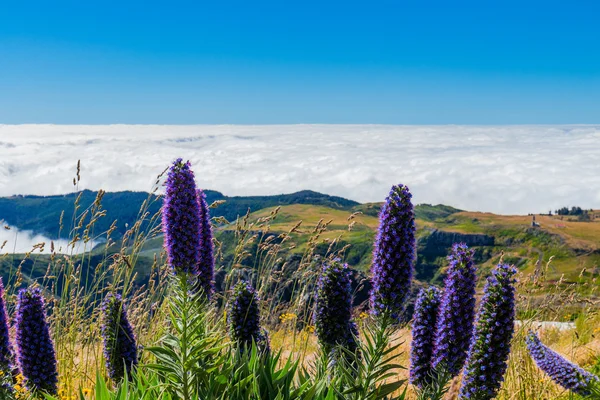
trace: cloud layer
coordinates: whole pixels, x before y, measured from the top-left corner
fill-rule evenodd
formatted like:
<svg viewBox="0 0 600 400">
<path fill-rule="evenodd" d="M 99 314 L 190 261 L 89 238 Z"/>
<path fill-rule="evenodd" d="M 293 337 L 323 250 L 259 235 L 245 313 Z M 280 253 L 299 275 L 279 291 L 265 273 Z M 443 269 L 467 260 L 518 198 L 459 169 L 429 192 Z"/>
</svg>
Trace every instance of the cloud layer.
<svg viewBox="0 0 600 400">
<path fill-rule="evenodd" d="M 82 164 L 80 188 L 115 190 L 151 190 L 157 175 L 175 158 L 180 157 L 192 161 L 199 186 L 221 191 L 229 195 L 260 195 L 286 193 L 304 189 L 309 189 L 366 202 L 383 200 L 392 184 L 405 183 L 411 188 L 416 203 L 442 203 L 465 209 L 505 213 L 546 212 L 563 206 L 600 207 L 600 125 L 510 126 L 401 126 L 379 125 L 284 125 L 252 126 L 218 125 L 212 126 L 78 125 L 0 125 L 0 195 L 25 194 L 61 194 L 74 190 L 72 180 L 78 158 Z"/>
<path fill-rule="evenodd" d="M 0 252 L 5 253 L 24 253 L 28 252 L 50 254 L 51 250 L 51 242 L 54 242 L 54 251 L 58 253 L 67 254 L 79 254 L 83 252 L 91 250 L 97 243 L 96 241 L 89 241 L 87 244 L 82 241 L 69 245 L 69 240 L 59 239 L 55 240 L 51 240 L 43 235 L 38 234 L 27 230 L 20 230 L 14 226 L 9 227 L 4 221 L 0 220 Z M 43 243 L 44 247 L 34 247 Z"/>
</svg>

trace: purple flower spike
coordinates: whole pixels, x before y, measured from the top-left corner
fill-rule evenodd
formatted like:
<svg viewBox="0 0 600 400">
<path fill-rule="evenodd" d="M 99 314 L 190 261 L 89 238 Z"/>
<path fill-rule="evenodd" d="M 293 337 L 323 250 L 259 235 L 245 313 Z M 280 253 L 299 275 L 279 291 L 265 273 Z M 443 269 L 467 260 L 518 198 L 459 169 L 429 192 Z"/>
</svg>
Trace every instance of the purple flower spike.
<svg viewBox="0 0 600 400">
<path fill-rule="evenodd" d="M 101 331 L 103 339 L 104 350 L 104 354 L 106 361 L 106 365 L 110 378 L 117 382 L 121 381 L 125 376 L 125 371 L 130 378 L 132 368 L 137 365 L 138 361 L 136 340 L 131 326 L 128 320 L 126 310 L 120 295 L 115 295 L 108 293 L 102 305 Z"/>
<path fill-rule="evenodd" d="M 9 337 L 8 315 L 6 310 L 4 294 L 4 288 L 1 277 L 0 279 L 0 370 L 6 371 L 12 368 L 13 358 L 13 352 Z"/>
<path fill-rule="evenodd" d="M 415 249 L 415 219 L 411 199 L 412 195 L 407 187 L 403 185 L 393 186 L 381 210 L 379 217 L 380 222 L 374 246 L 373 261 L 371 269 L 372 279 L 372 289 L 370 295 L 371 312 L 375 315 L 387 314 L 397 321 L 401 319 L 405 306 L 405 302 L 409 294 L 416 254 Z"/>
<path fill-rule="evenodd" d="M 451 377 L 457 376 L 463 368 L 472 334 L 475 312 L 476 269 L 473 262 L 473 252 L 464 244 L 455 244 L 449 257 L 449 266 L 444 284 L 444 292 L 441 302 L 432 362 L 433 368 L 439 371 L 444 371 Z"/>
<path fill-rule="evenodd" d="M 233 297 L 228 310 L 227 317 L 230 335 L 238 347 L 243 350 L 251 347 L 254 341 L 260 350 L 269 350 L 269 341 L 268 336 L 265 330 L 261 328 L 260 322 L 259 299 L 254 289 L 248 282 L 241 281 L 233 288 Z"/>
<path fill-rule="evenodd" d="M 210 297 L 214 289 L 213 285 L 214 269 L 213 244 L 212 226 L 210 220 L 209 206 L 206 202 L 205 195 L 202 190 L 198 190 L 197 194 L 200 211 L 200 255 L 198 264 L 196 269 L 196 273 L 198 278 L 198 284 L 206 294 Z"/>
<path fill-rule="evenodd" d="M 421 289 L 416 300 L 413 318 L 412 337 L 412 342 L 410 354 L 410 382 L 414 385 L 422 389 L 432 380 L 432 372 L 431 363 L 438 315 L 438 311 L 442 295 L 441 290 L 436 287 L 433 286 Z"/>
<path fill-rule="evenodd" d="M 168 264 L 178 273 L 195 274 L 197 265 L 200 261 L 201 225 L 201 211 L 193 172 L 190 168 L 189 161 L 184 164 L 181 158 L 175 161 L 170 169 L 165 185 L 166 189 L 162 211 L 162 224 L 165 240 L 165 246 L 168 258 Z"/>
<path fill-rule="evenodd" d="M 570 362 L 543 344 L 537 336 L 531 331 L 526 338 L 527 347 L 531 356 L 538 367 L 548 375 L 552 380 L 566 389 L 583 396 L 587 396 L 591 394 L 590 389 L 590 385 L 599 383 L 598 377 L 584 370 L 575 364 Z"/>
<path fill-rule="evenodd" d="M 485 400 L 494 399 L 504 379 L 514 329 L 515 311 L 515 279 L 516 269 L 506 264 L 498 264 L 487 280 L 477 318 L 477 324 L 472 338 L 460 392 L 459 399 Z"/>
<path fill-rule="evenodd" d="M 22 373 L 26 380 L 25 384 L 29 390 L 41 390 L 51 394 L 57 394 L 58 377 L 55 352 L 46 318 L 44 300 L 38 287 L 19 290 L 16 314 L 16 329 L 17 359 Z"/>
<path fill-rule="evenodd" d="M 317 283 L 315 322 L 316 333 L 325 354 L 329 354 L 337 346 L 341 346 L 352 352 L 356 351 L 358 331 L 355 323 L 352 319 L 352 294 L 350 272 L 347 265 L 334 260 L 333 262 L 324 264 Z"/>
<path fill-rule="evenodd" d="M 189 161 L 185 163 L 181 159 L 177 159 L 170 169 L 165 184 L 166 188 L 162 211 L 162 225 L 164 234 L 165 248 L 167 252 L 168 263 L 176 273 L 189 275 L 197 280 L 194 287 L 203 290 L 209 299 L 213 289 L 213 268 L 214 264 L 210 220 L 208 209 L 203 192 L 197 189 Z"/>
</svg>

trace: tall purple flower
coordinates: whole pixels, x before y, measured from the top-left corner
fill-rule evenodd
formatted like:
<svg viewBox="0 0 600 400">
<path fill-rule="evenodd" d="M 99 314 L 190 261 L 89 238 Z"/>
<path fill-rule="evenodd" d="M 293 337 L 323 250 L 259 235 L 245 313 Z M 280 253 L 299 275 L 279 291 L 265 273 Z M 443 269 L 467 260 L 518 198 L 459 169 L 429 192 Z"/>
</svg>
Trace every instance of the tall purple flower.
<svg viewBox="0 0 600 400">
<path fill-rule="evenodd" d="M 204 192 L 198 189 L 197 194 L 200 211 L 200 255 L 196 270 L 198 277 L 198 283 L 204 292 L 210 296 L 213 291 L 214 261 L 213 253 L 212 230 L 210 219 L 209 207 L 206 201 Z"/>
<path fill-rule="evenodd" d="M 444 292 L 441 302 L 437 329 L 432 361 L 433 368 L 439 371 L 443 370 L 451 377 L 457 376 L 463 367 L 467 354 L 473 330 L 475 311 L 476 270 L 473 260 L 473 251 L 464 244 L 455 244 L 449 257 L 449 266 L 444 284 Z"/>
<path fill-rule="evenodd" d="M 494 399 L 504 379 L 514 329 L 515 309 L 515 279 L 516 269 L 506 264 L 498 264 L 487 280 L 477 318 L 477 324 L 472 338 L 459 397 L 461 399 L 472 399 L 481 400 Z"/>
<path fill-rule="evenodd" d="M 106 365 L 110 378 L 117 382 L 120 381 L 125 377 L 125 373 L 130 376 L 132 368 L 137 365 L 138 361 L 136 340 L 131 326 L 128 320 L 126 310 L 121 297 L 119 294 L 108 293 L 102 305 L 101 326 L 101 331 L 103 339 L 104 354 L 106 361 Z"/>
<path fill-rule="evenodd" d="M 347 265 L 336 260 L 324 263 L 317 284 L 315 322 L 316 333 L 324 353 L 328 354 L 337 346 L 342 346 L 353 353 L 357 348 L 357 341 L 358 331 L 355 323 L 352 319 L 352 294 L 350 272 Z"/>
<path fill-rule="evenodd" d="M 13 352 L 9 337 L 8 315 L 6 309 L 5 303 L 4 288 L 2 278 L 0 278 L 0 370 L 5 371 L 9 370 L 12 366 L 13 360 Z"/>
<path fill-rule="evenodd" d="M 178 273 L 194 274 L 201 257 L 200 247 L 201 243 L 201 211 L 193 172 L 190 168 L 189 161 L 185 163 L 180 158 L 175 161 L 170 169 L 165 183 L 166 189 L 162 210 L 162 226 L 164 234 L 164 240 L 168 258 L 168 264 Z"/>
<path fill-rule="evenodd" d="M 411 200 L 412 196 L 407 186 L 402 185 L 393 186 L 381 210 L 379 217 L 379 227 L 374 246 L 373 261 L 371 269 L 372 279 L 372 289 L 370 295 L 371 310 L 374 315 L 389 314 L 393 319 L 400 320 L 405 307 L 405 302 L 409 294 L 416 254 L 415 249 L 415 218 Z"/>
<path fill-rule="evenodd" d="M 547 374 L 552 380 L 565 388 L 577 394 L 584 396 L 590 395 L 590 386 L 600 382 L 598 377 L 586 371 L 575 364 L 570 362 L 543 344 L 533 331 L 529 333 L 526 339 L 527 347 L 531 356 L 539 368 Z"/>
<path fill-rule="evenodd" d="M 17 360 L 21 371 L 26 380 L 25 384 L 29 390 L 41 390 L 51 394 L 57 394 L 58 377 L 55 352 L 53 342 L 51 338 L 48 324 L 46 320 L 45 304 L 39 287 L 19 290 L 16 314 L 16 330 Z"/>
<path fill-rule="evenodd" d="M 253 342 L 262 350 L 269 350 L 269 341 L 268 336 L 265 330 L 261 328 L 260 321 L 259 298 L 251 284 L 245 281 L 241 281 L 233 288 L 233 295 L 228 308 L 227 318 L 228 322 L 230 335 L 238 347 L 243 350 L 249 348 Z"/>
<path fill-rule="evenodd" d="M 432 379 L 432 370 L 431 365 L 433 349 L 438 316 L 438 311 L 442 295 L 441 290 L 436 287 L 433 286 L 421 289 L 416 300 L 413 318 L 412 335 L 412 341 L 410 355 L 410 382 L 417 387 L 422 388 L 426 386 Z"/>
</svg>

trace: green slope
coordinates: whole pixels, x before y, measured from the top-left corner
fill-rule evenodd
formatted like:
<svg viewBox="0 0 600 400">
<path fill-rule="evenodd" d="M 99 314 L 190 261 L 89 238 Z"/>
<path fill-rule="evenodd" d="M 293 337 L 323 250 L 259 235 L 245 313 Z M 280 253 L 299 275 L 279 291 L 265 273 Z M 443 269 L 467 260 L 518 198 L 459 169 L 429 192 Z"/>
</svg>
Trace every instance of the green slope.
<svg viewBox="0 0 600 400">
<path fill-rule="evenodd" d="M 549 266 L 545 270 L 550 283 L 559 281 L 563 284 L 587 283 L 589 292 L 597 285 L 593 279 L 600 270 L 600 212 L 591 212 L 591 222 L 582 222 L 570 217 L 537 216 L 538 226 L 532 226 L 532 216 L 508 216 L 463 211 L 449 206 L 423 204 L 415 207 L 417 222 L 417 253 L 416 278 L 422 281 L 441 282 L 446 264 L 446 257 L 453 242 L 465 242 L 475 249 L 476 260 L 482 271 L 486 271 L 503 256 L 505 261 L 515 264 L 525 274 L 533 272 L 537 265 Z M 319 254 L 349 246 L 344 254 L 345 261 L 358 270 L 366 272 L 370 265 L 373 241 L 377 227 L 380 203 L 359 204 L 349 200 L 308 191 L 276 196 L 226 197 L 218 192 L 206 191 L 209 203 L 224 200 L 222 204 L 211 210 L 214 216 L 222 216 L 233 223 L 220 223 L 216 229 L 216 236 L 223 244 L 219 265 L 227 268 L 231 266 L 237 236 L 235 219 L 249 210 L 253 211 L 248 218 L 249 223 L 267 218 L 277 209 L 276 217 L 269 222 L 268 235 L 276 237 L 295 228 L 291 238 L 292 248 L 285 250 L 284 258 L 297 261 L 308 247 L 318 224 L 329 223 L 315 242 L 315 252 Z M 56 237 L 59 233 L 58 223 L 62 210 L 67 215 L 73 215 L 76 194 L 61 196 L 16 196 L 0 199 L 0 218 L 15 226 Z M 127 226 L 131 227 L 138 217 L 140 205 L 147 200 L 149 214 L 156 213 L 160 207 L 160 198 L 144 193 L 121 192 L 104 194 L 102 208 L 107 214 L 96 222 L 95 232 L 105 231 L 117 218 L 117 240 L 124 233 Z M 140 269 L 142 278 L 144 265 L 150 265 L 154 255 L 162 251 L 162 238 L 158 236 L 148 241 L 141 250 Z M 39 277 L 47 263 L 42 256 L 31 256 L 40 258 L 27 264 L 28 275 Z M 82 191 L 77 215 L 81 215 L 95 200 L 96 192 Z M 10 260 L 5 256 L 0 265 L 0 273 L 5 275 L 19 263 L 21 256 L 11 255 Z M 250 266 L 254 265 L 258 246 L 255 242 L 248 250 L 249 254 L 242 262 Z M 266 228 L 251 225 L 248 229 L 262 230 Z M 94 252 L 94 257 L 99 257 L 103 247 Z M 61 236 L 66 236 L 70 230 L 63 228 Z M 64 226 L 72 223 L 65 217 Z M 109 251 L 118 251 L 114 245 Z"/>
<path fill-rule="evenodd" d="M 53 239 L 68 238 L 77 201 L 77 215 L 79 216 L 93 205 L 99 192 L 85 190 L 80 192 L 54 196 L 32 196 L 34 195 L 4 197 L 0 197 L 0 219 L 17 228 L 43 234 Z M 299 204 L 321 205 L 338 210 L 349 209 L 359 204 L 347 199 L 306 190 L 290 194 L 267 196 L 228 197 L 217 191 L 205 190 L 207 202 L 224 201 L 222 205 L 214 210 L 213 216 L 223 217 L 231 221 L 248 212 L 278 205 Z M 95 223 L 95 232 L 103 232 L 108 230 L 114 221 L 118 220 L 115 233 L 118 237 L 124 234 L 128 226 L 132 226 L 139 217 L 141 206 L 145 203 L 149 217 L 158 212 L 162 203 L 161 198 L 153 194 L 142 192 L 123 191 L 125 192 L 106 192 L 101 199 L 101 208 L 107 214 Z M 59 222 L 64 212 L 62 229 Z M 88 215 L 84 223 L 90 221 L 91 215 Z"/>
</svg>

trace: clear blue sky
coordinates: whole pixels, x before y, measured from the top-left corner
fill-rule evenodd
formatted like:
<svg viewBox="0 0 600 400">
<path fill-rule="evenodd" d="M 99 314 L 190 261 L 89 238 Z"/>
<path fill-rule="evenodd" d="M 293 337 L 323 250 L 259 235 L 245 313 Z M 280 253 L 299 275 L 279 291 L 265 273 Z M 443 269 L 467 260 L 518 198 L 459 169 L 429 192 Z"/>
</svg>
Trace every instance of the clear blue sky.
<svg viewBox="0 0 600 400">
<path fill-rule="evenodd" d="M 489 124 L 554 123 L 600 123 L 600 2 L 596 1 L 309 1 L 130 1 L 34 1 L 4 1 L 0 11 L 0 123 L 156 123 L 161 124 L 228 123 L 251 124 L 294 123 Z"/>
</svg>

